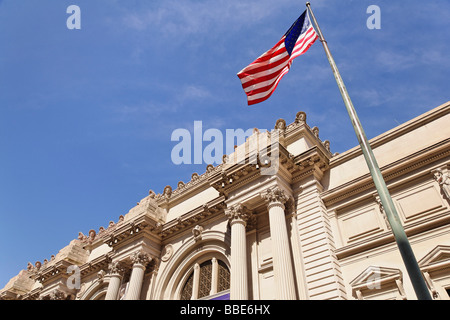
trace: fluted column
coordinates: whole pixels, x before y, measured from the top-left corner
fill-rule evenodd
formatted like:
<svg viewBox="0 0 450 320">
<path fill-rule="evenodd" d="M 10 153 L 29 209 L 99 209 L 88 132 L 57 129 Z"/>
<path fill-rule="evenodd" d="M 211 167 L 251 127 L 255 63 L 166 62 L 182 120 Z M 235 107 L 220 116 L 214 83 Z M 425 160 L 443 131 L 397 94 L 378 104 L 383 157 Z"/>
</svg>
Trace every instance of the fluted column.
<svg viewBox="0 0 450 320">
<path fill-rule="evenodd" d="M 276 298 L 282 300 L 292 300 L 296 299 L 294 276 L 293 267 L 291 256 L 289 238 L 286 223 L 285 213 L 284 212 L 285 208 L 284 204 L 288 199 L 288 197 L 284 191 L 278 187 L 267 189 L 267 191 L 261 195 L 263 199 L 265 199 L 268 205 L 268 206 L 271 240 L 272 244 L 273 263 L 276 291 Z"/>
<path fill-rule="evenodd" d="M 247 210 L 243 205 L 237 205 L 228 209 L 224 212 L 230 221 L 231 229 L 231 277 L 230 300 L 248 300 L 248 282 L 247 261 L 246 238 L 246 222 L 249 217 Z"/>
<path fill-rule="evenodd" d="M 105 300 L 117 300 L 120 287 L 122 279 L 123 272 L 124 270 L 121 265 L 121 263 L 117 261 L 114 261 L 110 263 L 108 267 L 110 275 L 110 280 L 107 291 L 106 295 Z"/>
<path fill-rule="evenodd" d="M 133 263 L 132 272 L 130 278 L 129 287 L 126 296 L 126 300 L 139 300 L 140 298 L 141 290 L 144 277 L 144 274 L 146 266 L 151 260 L 150 256 L 146 253 L 138 251 L 131 255 L 131 259 Z"/>
</svg>

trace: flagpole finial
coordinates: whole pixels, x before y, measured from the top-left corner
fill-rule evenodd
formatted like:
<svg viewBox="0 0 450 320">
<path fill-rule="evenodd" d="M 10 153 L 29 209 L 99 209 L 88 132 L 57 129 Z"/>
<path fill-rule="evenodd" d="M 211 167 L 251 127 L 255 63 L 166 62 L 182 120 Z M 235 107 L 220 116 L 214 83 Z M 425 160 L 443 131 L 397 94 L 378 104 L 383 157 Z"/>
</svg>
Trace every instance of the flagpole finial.
<svg viewBox="0 0 450 320">
<path fill-rule="evenodd" d="M 310 6 L 310 2 L 306 2 L 306 6 Z"/>
</svg>

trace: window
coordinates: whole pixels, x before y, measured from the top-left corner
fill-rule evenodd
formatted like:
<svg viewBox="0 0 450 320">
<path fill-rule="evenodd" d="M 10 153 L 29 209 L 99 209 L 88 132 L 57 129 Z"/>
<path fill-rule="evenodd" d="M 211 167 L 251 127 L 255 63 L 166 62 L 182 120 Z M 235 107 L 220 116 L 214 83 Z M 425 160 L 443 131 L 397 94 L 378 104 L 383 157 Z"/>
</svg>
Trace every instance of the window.
<svg viewBox="0 0 450 320">
<path fill-rule="evenodd" d="M 223 261 L 213 258 L 200 264 L 196 263 L 194 266 L 193 270 L 187 279 L 181 290 L 180 299 L 183 300 L 199 299 L 230 289 L 230 273 L 228 267 Z"/>
</svg>

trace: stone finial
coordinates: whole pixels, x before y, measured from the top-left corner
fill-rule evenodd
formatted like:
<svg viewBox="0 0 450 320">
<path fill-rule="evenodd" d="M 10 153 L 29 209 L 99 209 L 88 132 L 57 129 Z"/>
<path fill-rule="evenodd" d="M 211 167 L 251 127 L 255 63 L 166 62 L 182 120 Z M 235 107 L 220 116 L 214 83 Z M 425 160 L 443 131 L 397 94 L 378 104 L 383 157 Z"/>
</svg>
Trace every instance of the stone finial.
<svg viewBox="0 0 450 320">
<path fill-rule="evenodd" d="M 164 194 L 165 199 L 168 200 L 169 200 L 172 194 L 172 190 L 171 185 L 170 187 L 169 185 L 165 187 L 163 192 Z"/>
<path fill-rule="evenodd" d="M 92 229 L 89 232 L 88 240 L 90 243 L 94 241 L 96 236 L 96 231 Z"/>
<path fill-rule="evenodd" d="M 295 123 L 302 124 L 306 123 L 306 113 L 302 111 L 301 111 L 296 114 L 296 116 Z"/>
<path fill-rule="evenodd" d="M 286 127 L 286 121 L 283 119 L 279 119 L 276 121 L 275 128 L 273 129 L 277 129 L 283 132 L 285 131 Z"/>
<path fill-rule="evenodd" d="M 319 138 L 319 129 L 318 127 L 314 127 L 311 129 L 314 135 L 318 138 Z"/>
</svg>

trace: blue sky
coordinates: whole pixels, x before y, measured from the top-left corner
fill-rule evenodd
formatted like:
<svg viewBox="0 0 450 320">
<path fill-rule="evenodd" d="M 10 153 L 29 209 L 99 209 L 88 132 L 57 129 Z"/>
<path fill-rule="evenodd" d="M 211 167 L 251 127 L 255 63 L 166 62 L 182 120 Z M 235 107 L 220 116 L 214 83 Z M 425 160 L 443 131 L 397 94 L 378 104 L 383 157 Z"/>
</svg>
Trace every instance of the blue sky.
<svg viewBox="0 0 450 320">
<path fill-rule="evenodd" d="M 309 125 L 319 127 L 322 140 L 331 140 L 331 152 L 343 152 L 357 145 L 356 138 L 321 44 L 317 41 L 307 53 L 297 59 L 270 99 L 249 108 L 236 73 L 274 45 L 304 10 L 303 2 L 282 0 L 182 0 L 147 1 L 141 0 L 20 0 L 0 0 L 0 267 L 0 289 L 29 262 L 42 261 L 57 253 L 81 232 L 86 233 L 117 220 L 152 190 L 159 194 L 167 184 L 175 188 L 179 181 L 189 182 L 192 172 L 204 173 L 206 165 L 174 165 L 171 160 L 171 150 L 177 143 L 171 141 L 171 133 L 178 128 L 193 129 L 194 121 L 202 121 L 203 129 L 216 128 L 224 132 L 228 129 L 249 128 L 272 129 L 280 117 L 291 123 L 298 111 L 306 111 Z M 450 67 L 450 3 L 446 0 L 423 1 L 349 0 L 311 0 L 312 6 L 344 80 L 368 137 L 372 138 L 450 100 L 448 74 Z M 81 30 L 69 30 L 66 25 L 68 5 L 77 4 L 81 10 Z M 368 5 L 378 5 L 381 10 L 381 30 L 369 30 L 366 25 Z"/>
</svg>

